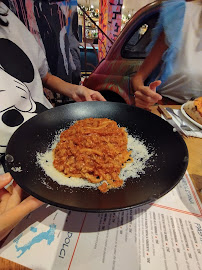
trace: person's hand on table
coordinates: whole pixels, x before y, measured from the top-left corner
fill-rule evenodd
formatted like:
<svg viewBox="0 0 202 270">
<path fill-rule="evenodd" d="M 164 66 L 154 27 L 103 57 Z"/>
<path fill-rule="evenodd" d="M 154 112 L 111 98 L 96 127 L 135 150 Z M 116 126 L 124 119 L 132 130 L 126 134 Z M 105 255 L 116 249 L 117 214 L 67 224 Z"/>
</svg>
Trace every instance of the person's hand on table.
<svg viewBox="0 0 202 270">
<path fill-rule="evenodd" d="M 72 99 L 78 102 L 85 101 L 106 101 L 106 99 L 97 91 L 92 90 L 84 86 L 80 85 L 79 85 L 72 94 Z"/>
<path fill-rule="evenodd" d="M 135 104 L 136 106 L 141 108 L 148 109 L 157 102 L 162 99 L 162 96 L 160 94 L 156 93 L 156 87 L 160 85 L 161 83 L 161 81 L 155 81 L 149 84 L 151 85 L 148 86 L 141 85 L 137 88 L 136 86 L 135 95 Z"/>
<path fill-rule="evenodd" d="M 11 177 L 10 173 L 5 173 L 7 174 L 0 175 L 0 240 L 2 240 L 20 221 L 28 214 L 42 205 L 44 203 L 31 196 L 28 197 L 22 201 L 22 190 L 15 182 L 15 180 L 12 184 L 12 194 L 5 189 L 4 187 L 9 184 L 12 180 L 12 175 Z"/>
</svg>

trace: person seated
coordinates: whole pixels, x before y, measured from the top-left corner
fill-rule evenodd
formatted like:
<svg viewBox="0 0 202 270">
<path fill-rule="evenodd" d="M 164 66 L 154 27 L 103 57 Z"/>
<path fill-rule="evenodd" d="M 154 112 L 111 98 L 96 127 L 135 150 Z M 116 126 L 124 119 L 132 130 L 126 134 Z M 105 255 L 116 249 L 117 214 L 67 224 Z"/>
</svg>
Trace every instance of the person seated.
<svg viewBox="0 0 202 270">
<path fill-rule="evenodd" d="M 44 52 L 39 45 L 32 34 L 7 6 L 0 1 L 0 78 L 1 76 L 0 85 L 1 90 L 0 95 L 0 155 L 4 154 L 9 140 L 16 129 L 26 121 L 37 114 L 53 107 L 44 94 L 44 87 L 54 92 L 67 96 L 77 102 L 86 101 L 105 101 L 104 97 L 97 91 L 92 90 L 80 85 L 75 85 L 67 82 L 49 73 L 48 63 Z"/>
<path fill-rule="evenodd" d="M 189 1 L 181 0 L 170 0 L 162 2 L 162 5 L 159 18 L 156 26 L 153 31 L 153 38 L 148 48 L 149 53 L 137 73 L 133 76 L 132 81 L 135 99 L 135 106 L 148 109 L 156 103 L 161 103 L 165 98 L 174 102 L 172 103 L 182 104 L 191 99 L 202 96 L 202 64 L 201 66 L 202 58 L 202 0 Z M 147 85 L 144 85 L 146 80 L 149 81 Z"/>
</svg>

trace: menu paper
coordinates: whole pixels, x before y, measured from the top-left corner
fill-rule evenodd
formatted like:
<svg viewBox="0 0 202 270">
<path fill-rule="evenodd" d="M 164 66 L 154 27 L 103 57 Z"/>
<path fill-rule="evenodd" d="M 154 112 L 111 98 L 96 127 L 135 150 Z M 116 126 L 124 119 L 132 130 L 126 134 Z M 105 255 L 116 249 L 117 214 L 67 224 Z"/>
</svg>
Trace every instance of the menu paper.
<svg viewBox="0 0 202 270">
<path fill-rule="evenodd" d="M 27 216 L 9 235 L 1 247 L 0 252 L 1 257 L 8 259 L 33 269 L 45 269 L 98 270 L 108 269 L 113 270 L 133 269 L 144 270 L 158 269 L 163 270 L 171 269 L 174 270 L 187 269 L 202 270 L 202 205 L 198 197 L 188 173 L 187 172 L 177 186 L 167 194 L 153 203 L 124 211 L 103 213 L 86 213 L 66 210 L 47 205 L 43 206 Z"/>
</svg>

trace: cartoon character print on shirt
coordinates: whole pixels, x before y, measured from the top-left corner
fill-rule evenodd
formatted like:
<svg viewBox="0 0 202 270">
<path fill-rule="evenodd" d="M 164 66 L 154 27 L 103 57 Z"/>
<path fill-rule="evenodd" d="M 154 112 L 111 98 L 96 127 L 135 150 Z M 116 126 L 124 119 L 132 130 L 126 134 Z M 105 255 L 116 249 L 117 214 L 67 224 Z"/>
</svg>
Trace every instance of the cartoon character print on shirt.
<svg viewBox="0 0 202 270">
<path fill-rule="evenodd" d="M 47 109 L 43 104 L 38 103 L 33 100 L 29 89 L 26 83 L 31 83 L 34 79 L 34 69 L 32 63 L 28 57 L 16 44 L 11 41 L 7 39 L 2 38 L 0 41 L 0 134 L 1 132 L 0 141 L 0 154 L 5 153 L 6 147 L 9 140 L 11 136 L 17 128 L 27 120 L 34 116 L 38 113 L 43 111 Z"/>
</svg>

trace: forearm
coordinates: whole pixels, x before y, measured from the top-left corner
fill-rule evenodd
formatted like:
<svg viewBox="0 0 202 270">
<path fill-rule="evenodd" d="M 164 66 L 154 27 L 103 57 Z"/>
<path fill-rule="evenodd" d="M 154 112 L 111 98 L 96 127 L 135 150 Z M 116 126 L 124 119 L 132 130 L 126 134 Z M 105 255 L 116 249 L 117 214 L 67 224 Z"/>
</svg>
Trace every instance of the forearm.
<svg viewBox="0 0 202 270">
<path fill-rule="evenodd" d="M 144 87 L 144 77 L 142 73 L 140 72 L 138 72 L 134 77 L 133 75 L 132 81 L 133 89 L 136 90 L 140 89 L 143 85 Z"/>
<path fill-rule="evenodd" d="M 144 85 L 144 82 L 151 73 L 157 66 L 160 62 L 164 53 L 168 47 L 167 46 L 165 42 L 165 37 L 164 32 L 162 32 L 159 37 L 156 43 L 147 57 L 144 61 L 137 73 L 136 73 L 132 79 L 132 82 L 134 90 L 137 90 Z"/>
<path fill-rule="evenodd" d="M 44 203 L 42 202 L 41 202 L 31 196 L 27 198 L 21 203 L 15 207 L 14 207 L 8 211 L 7 211 L 0 216 L 0 240 L 2 240 L 18 223 L 27 215 L 31 212 L 36 209 Z"/>
<path fill-rule="evenodd" d="M 79 102 L 86 101 L 106 101 L 104 97 L 97 91 L 92 90 L 82 85 L 74 85 L 66 82 L 59 78 L 48 73 L 47 74 L 42 80 L 44 86 L 53 91 L 64 95 L 69 97 L 75 101 Z"/>
<path fill-rule="evenodd" d="M 49 89 L 54 92 L 59 93 L 61 94 L 69 97 L 72 98 L 72 94 L 76 91 L 79 86 L 77 85 L 71 84 L 67 82 L 66 82 L 58 77 L 54 76 L 49 73 L 42 79 L 43 85 L 43 86 Z"/>
</svg>

